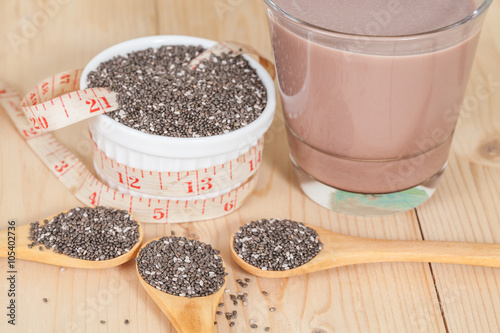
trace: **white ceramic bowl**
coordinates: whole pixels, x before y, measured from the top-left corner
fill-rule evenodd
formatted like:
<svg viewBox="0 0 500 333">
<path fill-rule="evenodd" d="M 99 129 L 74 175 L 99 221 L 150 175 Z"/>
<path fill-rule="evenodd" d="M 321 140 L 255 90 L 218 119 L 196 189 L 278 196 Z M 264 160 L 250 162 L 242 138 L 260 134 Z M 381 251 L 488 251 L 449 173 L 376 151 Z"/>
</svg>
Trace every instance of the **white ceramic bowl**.
<svg viewBox="0 0 500 333">
<path fill-rule="evenodd" d="M 111 158 L 130 167 L 151 171 L 190 171 L 222 164 L 236 158 L 257 144 L 258 140 L 263 136 L 272 123 L 276 104 L 276 93 L 273 80 L 266 71 L 259 63 L 244 54 L 251 66 L 255 68 L 267 91 L 267 104 L 261 115 L 255 120 L 246 126 L 226 134 L 196 138 L 178 138 L 147 134 L 131 128 L 119 123 L 107 116 L 100 115 L 91 119 L 89 123 L 89 130 L 98 148 Z M 113 46 L 100 53 L 90 61 L 83 71 L 80 83 L 81 90 L 87 87 L 87 76 L 89 72 L 96 69 L 100 63 L 116 56 L 152 47 L 157 48 L 163 45 L 200 45 L 207 48 L 215 44 L 215 41 L 195 37 L 166 35 L 140 38 L 124 42 Z"/>
</svg>

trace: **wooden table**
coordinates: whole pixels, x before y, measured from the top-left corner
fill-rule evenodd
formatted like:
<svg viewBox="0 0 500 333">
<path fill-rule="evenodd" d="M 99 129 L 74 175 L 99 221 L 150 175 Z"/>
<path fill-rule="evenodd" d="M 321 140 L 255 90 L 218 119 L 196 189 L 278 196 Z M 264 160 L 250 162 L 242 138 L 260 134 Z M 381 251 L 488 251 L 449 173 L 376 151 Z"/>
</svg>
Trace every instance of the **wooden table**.
<svg viewBox="0 0 500 333">
<path fill-rule="evenodd" d="M 280 106 L 274 123 L 266 137 L 264 160 L 256 190 L 241 209 L 223 218 L 204 222 L 171 225 L 151 224 L 146 226 L 146 239 L 174 232 L 208 242 L 221 250 L 229 271 L 228 287 L 233 291 L 240 290 L 234 280 L 249 276 L 231 261 L 228 249 L 228 236 L 242 224 L 263 217 L 280 217 L 303 221 L 346 234 L 385 239 L 419 239 L 500 243 L 500 37 L 500 5 L 497 0 L 490 8 L 482 34 L 467 93 L 467 103 L 458 127 L 448 167 L 436 195 L 421 207 L 408 213 L 386 218 L 355 218 L 333 213 L 315 204 L 301 193 L 292 173 Z M 239 315 L 235 327 L 229 328 L 227 320 L 219 316 L 216 332 L 257 332 L 268 326 L 275 332 L 500 332 L 500 269 L 438 264 L 387 263 L 351 266 L 295 278 L 273 280 L 253 277 L 247 290 L 250 300 L 247 307 L 237 306 Z M 54 0 L 50 1 L 0 0 L 0 78 L 24 93 L 45 77 L 63 70 L 81 68 L 96 54 L 110 45 L 133 38 L 157 34 L 184 34 L 219 40 L 237 40 L 251 45 L 272 60 L 265 9 L 261 0 Z M 139 284 L 133 262 L 113 269 L 98 270 L 68 269 L 23 261 L 17 261 L 17 326 L 7 325 L 7 261 L 3 258 L 0 262 L 0 332 L 172 332 L 173 328 Z M 35 156 L 15 130 L 5 112 L 0 111 L 0 226 L 5 228 L 10 218 L 22 225 L 80 204 Z M 84 122 L 59 131 L 55 135 L 91 166 L 90 150 L 81 148 L 89 137 Z M 260 326 L 258 330 L 249 329 L 251 318 Z M 268 297 L 261 295 L 262 289 L 270 292 Z M 267 309 L 272 306 L 277 308 L 274 313 Z M 227 305 L 224 311 L 235 308 Z"/>
</svg>

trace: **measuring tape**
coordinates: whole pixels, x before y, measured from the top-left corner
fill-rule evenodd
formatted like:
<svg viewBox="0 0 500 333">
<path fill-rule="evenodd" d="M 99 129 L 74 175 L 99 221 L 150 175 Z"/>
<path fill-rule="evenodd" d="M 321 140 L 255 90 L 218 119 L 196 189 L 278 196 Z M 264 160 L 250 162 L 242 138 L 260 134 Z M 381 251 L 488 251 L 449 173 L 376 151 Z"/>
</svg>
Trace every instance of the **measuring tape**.
<svg viewBox="0 0 500 333">
<path fill-rule="evenodd" d="M 120 164 L 108 157 L 95 146 L 94 151 L 94 164 L 97 172 L 113 183 L 119 184 L 131 191 L 138 192 L 138 195 L 130 195 L 111 188 L 102 183 L 86 168 L 84 164 L 49 132 L 91 117 L 118 109 L 117 94 L 102 88 L 78 90 L 82 70 L 75 70 L 54 75 L 42 81 L 21 100 L 19 94 L 0 80 L 0 103 L 5 109 L 18 130 L 31 148 L 58 179 L 83 203 L 92 206 L 108 206 L 125 209 L 134 214 L 141 222 L 156 222 L 171 223 L 210 219 L 222 216 L 236 210 L 252 191 L 256 183 L 256 171 L 261 162 L 263 143 L 263 139 L 259 140 L 258 144 L 236 159 L 217 166 L 186 172 L 157 172 L 137 169 Z M 231 52 L 236 55 L 243 50 L 254 52 L 246 47 L 235 48 L 237 44 L 231 43 L 230 47 L 222 45 L 214 53 Z M 236 188 L 222 194 L 216 194 L 231 186 Z M 149 195 L 169 196 L 170 198 L 155 198 Z"/>
<path fill-rule="evenodd" d="M 121 164 L 106 155 L 103 151 L 99 150 L 94 142 L 93 150 L 94 156 L 94 167 L 99 175 L 111 183 L 116 184 L 130 191 L 152 195 L 174 197 L 189 197 L 209 194 L 215 192 L 219 192 L 236 186 L 244 182 L 255 173 L 261 162 L 263 143 L 263 139 L 260 139 L 257 144 L 248 151 L 237 158 L 220 165 L 215 166 L 192 171 L 178 172 L 168 172 L 146 171 Z"/>
</svg>

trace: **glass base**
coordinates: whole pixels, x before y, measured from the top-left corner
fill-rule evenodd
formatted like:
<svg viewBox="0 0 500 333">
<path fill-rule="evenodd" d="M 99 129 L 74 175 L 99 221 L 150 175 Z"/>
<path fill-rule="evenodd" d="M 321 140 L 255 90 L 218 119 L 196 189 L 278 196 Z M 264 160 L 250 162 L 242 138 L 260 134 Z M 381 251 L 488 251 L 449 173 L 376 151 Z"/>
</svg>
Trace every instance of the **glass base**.
<svg viewBox="0 0 500 333">
<path fill-rule="evenodd" d="M 303 192 L 311 199 L 315 202 L 324 207 L 339 213 L 358 216 L 383 216 L 396 214 L 410 210 L 420 205 L 432 196 L 443 173 L 446 165 L 434 175 L 422 183 L 414 187 L 401 191 L 391 193 L 377 194 L 366 194 L 349 192 L 341 190 L 325 184 L 317 180 L 303 170 L 291 158 L 292 162 L 300 186 Z"/>
</svg>

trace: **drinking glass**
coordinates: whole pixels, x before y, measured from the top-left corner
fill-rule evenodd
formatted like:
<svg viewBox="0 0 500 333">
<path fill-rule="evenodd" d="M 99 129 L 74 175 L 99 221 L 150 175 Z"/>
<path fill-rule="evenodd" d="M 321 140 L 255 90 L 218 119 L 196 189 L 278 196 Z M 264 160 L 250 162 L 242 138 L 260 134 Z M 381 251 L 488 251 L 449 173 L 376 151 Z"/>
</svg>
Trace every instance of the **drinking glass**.
<svg viewBox="0 0 500 333">
<path fill-rule="evenodd" d="M 358 33 L 344 33 L 319 27 L 291 15 L 271 0 L 264 0 L 267 10 L 276 69 L 284 113 L 291 159 L 301 188 L 312 200 L 325 207 L 341 213 L 365 216 L 387 215 L 406 211 L 423 203 L 433 194 L 446 166 L 455 126 L 468 81 L 485 12 L 493 0 L 478 1 L 475 12 L 450 25 L 422 33 L 388 36 Z M 374 32 L 383 21 L 375 19 L 364 24 L 365 29 Z"/>
</svg>

